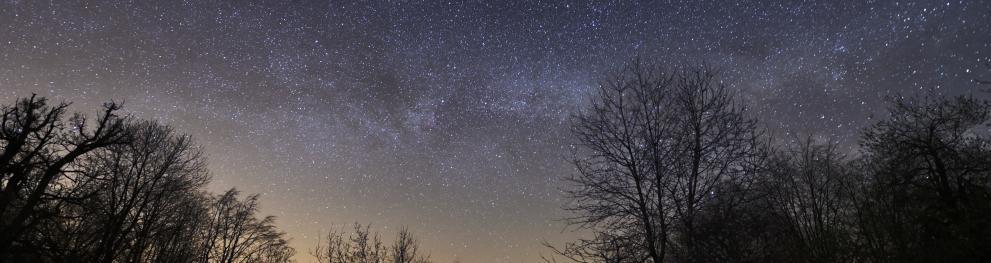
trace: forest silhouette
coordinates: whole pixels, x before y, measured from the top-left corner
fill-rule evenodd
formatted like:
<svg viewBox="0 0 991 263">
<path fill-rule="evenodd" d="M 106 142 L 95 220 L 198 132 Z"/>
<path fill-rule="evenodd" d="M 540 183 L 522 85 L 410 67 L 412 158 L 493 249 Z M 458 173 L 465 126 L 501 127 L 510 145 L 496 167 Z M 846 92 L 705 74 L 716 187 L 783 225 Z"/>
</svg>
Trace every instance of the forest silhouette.
<svg viewBox="0 0 991 263">
<path fill-rule="evenodd" d="M 571 123 L 573 140 L 578 147 L 572 160 L 577 172 L 561 171 L 571 228 L 588 236 L 565 244 L 543 244 L 553 253 L 543 256 L 549 262 L 991 262 L 991 139 L 988 135 L 991 102 L 975 96 L 897 96 L 889 99 L 888 114 L 862 130 L 856 152 L 841 151 L 835 142 L 820 140 L 813 134 L 784 138 L 770 136 L 735 92 L 719 79 L 718 71 L 706 66 L 676 66 L 639 60 L 603 78 L 588 107 L 575 114 Z M 35 95 L 6 103 L 0 114 L 0 262 L 292 262 L 299 251 L 305 251 L 322 263 L 424 263 L 432 261 L 409 229 L 403 228 L 389 241 L 364 224 L 329 231 L 316 248 L 295 248 L 277 226 L 276 217 L 259 215 L 259 195 L 245 194 L 235 189 L 216 194 L 205 190 L 210 178 L 205 159 L 192 137 L 162 123 L 121 114 L 121 103 L 107 102 L 95 117 L 69 112 L 69 102 L 56 103 Z M 977 79 L 975 86 L 989 83 Z"/>
</svg>

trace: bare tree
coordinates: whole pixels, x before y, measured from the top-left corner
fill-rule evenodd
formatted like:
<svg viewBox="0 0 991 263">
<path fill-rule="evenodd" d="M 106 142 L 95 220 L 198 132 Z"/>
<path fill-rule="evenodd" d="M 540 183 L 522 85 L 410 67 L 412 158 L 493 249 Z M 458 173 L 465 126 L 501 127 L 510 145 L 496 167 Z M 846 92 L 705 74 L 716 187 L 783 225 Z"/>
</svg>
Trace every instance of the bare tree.
<svg viewBox="0 0 991 263">
<path fill-rule="evenodd" d="M 258 195 L 251 195 L 242 200 L 238 199 L 239 192 L 235 189 L 231 189 L 212 200 L 203 250 L 204 255 L 201 259 L 205 262 L 218 263 L 259 262 L 263 259 L 273 259 L 277 260 L 288 259 L 295 253 L 293 249 L 287 245 L 287 241 L 283 239 L 284 234 L 278 231 L 274 226 L 274 217 L 270 216 L 258 219 L 256 215 L 258 208 Z"/>
<path fill-rule="evenodd" d="M 171 212 L 165 214 L 161 220 L 163 224 L 151 241 L 150 249 L 152 252 L 144 262 L 168 263 L 195 262 L 202 262 L 205 257 L 204 253 L 200 253 L 204 243 L 207 242 L 205 233 L 208 227 L 209 209 L 209 198 L 205 193 L 198 192 L 188 195 L 177 196 L 163 208 Z"/>
<path fill-rule="evenodd" d="M 59 213 L 57 204 L 46 211 L 48 202 L 55 191 L 60 191 L 74 179 L 71 174 L 78 164 L 76 159 L 97 149 L 127 143 L 131 136 L 127 128 L 128 118 L 116 116 L 120 106 L 114 103 L 107 103 L 95 122 L 95 128 L 89 128 L 90 122 L 82 115 L 76 114 L 67 121 L 63 120 L 68 104 L 62 103 L 55 106 L 49 106 L 46 99 L 33 96 L 18 101 L 14 106 L 4 106 L 0 111 L 0 145 L 4 146 L 0 157 L 0 247 L 0 255 L 7 255 L 27 231 L 34 230 L 43 217 L 52 217 Z"/>
<path fill-rule="evenodd" d="M 406 226 L 403 226 L 400 230 L 391 248 L 391 263 L 416 263 L 427 262 L 427 259 L 420 255 L 419 243 Z"/>
<path fill-rule="evenodd" d="M 599 90 L 588 109 L 576 116 L 573 131 L 581 147 L 575 162 L 578 173 L 567 179 L 575 186 L 565 192 L 573 201 L 565 208 L 575 214 L 569 221 L 573 226 L 595 232 L 594 237 L 566 245 L 565 249 L 555 249 L 561 255 L 585 262 L 597 262 L 601 260 L 602 249 L 610 249 L 618 244 L 635 249 L 619 249 L 633 254 L 621 256 L 632 261 L 647 259 L 653 262 L 664 262 L 675 252 L 678 259 L 691 261 L 694 256 L 706 252 L 698 243 L 697 215 L 719 194 L 726 198 L 743 195 L 716 191 L 747 191 L 765 157 L 756 123 L 718 80 L 714 71 L 706 67 L 690 67 L 669 71 L 655 64 L 638 61 L 600 83 Z M 720 187 L 724 184 L 732 184 L 737 187 Z"/>
<path fill-rule="evenodd" d="M 151 121 L 133 122 L 130 118 L 117 116 L 120 105 L 108 102 L 95 121 L 78 114 L 65 118 L 68 102 L 49 107 L 46 99 L 34 96 L 0 108 L 0 262 L 291 262 L 295 251 L 274 225 L 274 217 L 257 217 L 257 195 L 240 200 L 237 191 L 233 189 L 220 196 L 212 196 L 203 190 L 209 179 L 204 159 L 189 136 L 178 134 L 170 127 Z"/>
<path fill-rule="evenodd" d="M 72 182 L 73 193 L 61 196 L 64 204 L 59 207 L 62 220 L 51 220 L 41 223 L 47 230 L 39 234 L 45 236 L 46 252 L 53 258 L 69 258 L 94 262 L 139 261 L 147 257 L 153 239 L 168 227 L 168 219 L 173 219 L 177 210 L 174 203 L 184 201 L 186 196 L 196 195 L 209 179 L 202 156 L 193 146 L 188 136 L 174 134 L 171 128 L 150 121 L 141 121 L 129 127 L 134 135 L 130 143 L 114 145 L 96 150 L 82 158 L 78 170 L 79 176 Z"/>
<path fill-rule="evenodd" d="M 817 144 L 810 135 L 804 139 L 798 139 L 794 145 L 776 154 L 772 165 L 768 170 L 773 187 L 769 192 L 768 200 L 773 203 L 773 210 L 782 216 L 783 222 L 788 228 L 788 235 L 780 237 L 794 242 L 788 249 L 794 250 L 792 260 L 798 262 L 828 262 L 851 261 L 850 249 L 852 233 L 851 217 L 853 205 L 848 197 L 852 184 L 846 156 L 839 153 L 835 144 Z"/>
<path fill-rule="evenodd" d="M 89 199 L 92 204 L 85 215 L 92 215 L 96 217 L 91 223 L 96 227 L 94 244 L 97 253 L 95 262 L 113 262 L 119 257 L 128 257 L 130 261 L 139 261 L 143 258 L 153 237 L 163 226 L 171 210 L 166 210 L 174 200 L 181 200 L 180 195 L 187 195 L 205 185 L 208 179 L 204 161 L 200 153 L 194 148 L 188 136 L 174 134 L 171 128 L 146 121 L 136 124 L 133 128 L 135 135 L 131 143 L 108 147 L 89 162 L 88 173 L 100 181 L 94 197 Z"/>
<path fill-rule="evenodd" d="M 568 221 L 579 228 L 596 232 L 594 238 L 567 244 L 560 254 L 574 260 L 599 260 L 603 244 L 620 244 L 636 248 L 627 251 L 644 254 L 623 256 L 630 258 L 650 258 L 655 262 L 660 262 L 666 257 L 669 221 L 672 210 L 666 205 L 671 201 L 664 191 L 671 178 L 667 172 L 668 156 L 672 152 L 668 147 L 672 128 L 667 121 L 670 117 L 665 104 L 674 78 L 655 65 L 637 62 L 600 83 L 598 95 L 592 102 L 588 110 L 576 116 L 573 129 L 582 151 L 574 162 L 579 172 L 566 180 L 576 187 L 565 192 L 573 201 L 566 209 L 577 215 Z"/>
<path fill-rule="evenodd" d="M 745 109 L 716 77 L 714 70 L 703 68 L 682 70 L 677 79 L 671 105 L 673 113 L 671 121 L 677 125 L 671 145 L 675 153 L 669 161 L 674 164 L 670 170 L 673 175 L 669 190 L 678 224 L 680 240 L 679 247 L 681 260 L 692 261 L 696 257 L 710 253 L 699 242 L 697 214 L 718 197 L 724 198 L 737 197 L 742 200 L 723 200 L 731 204 L 739 204 L 747 195 L 738 192 L 747 191 L 764 163 L 765 152 L 756 120 L 748 116 Z M 727 183 L 732 187 L 724 187 Z"/>
<path fill-rule="evenodd" d="M 396 238 L 391 246 L 384 245 L 380 238 L 378 233 L 371 231 L 370 226 L 364 226 L 355 222 L 351 232 L 340 229 L 329 231 L 325 239 L 321 240 L 311 253 L 321 263 L 429 263 L 429 257 L 423 255 L 419 248 L 419 243 L 409 231 L 407 227 L 402 227 L 398 233 Z"/>
</svg>

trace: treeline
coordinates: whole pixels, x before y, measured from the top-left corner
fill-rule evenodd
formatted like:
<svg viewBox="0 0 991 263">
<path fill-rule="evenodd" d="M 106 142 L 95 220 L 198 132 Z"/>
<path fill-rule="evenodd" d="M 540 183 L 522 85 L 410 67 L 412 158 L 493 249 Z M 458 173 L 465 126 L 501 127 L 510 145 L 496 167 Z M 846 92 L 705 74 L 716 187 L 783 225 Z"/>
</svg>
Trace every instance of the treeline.
<svg viewBox="0 0 991 263">
<path fill-rule="evenodd" d="M 385 244 L 378 233 L 371 230 L 370 226 L 355 223 L 350 231 L 344 229 L 330 230 L 325 239 L 321 238 L 320 243 L 311 251 L 311 255 L 315 257 L 319 263 L 430 263 L 429 256 L 420 249 L 419 242 L 406 227 L 402 227 L 390 245 Z"/>
<path fill-rule="evenodd" d="M 989 133 L 991 102 L 971 97 L 895 97 L 889 102 L 889 114 L 861 132 L 858 152 L 844 154 L 835 143 L 806 138 L 771 138 L 710 67 L 669 68 L 646 62 L 637 62 L 603 81 L 590 106 L 578 114 L 571 128 L 577 143 L 574 164 L 578 172 L 568 177 L 568 223 L 592 236 L 559 246 L 549 245 L 556 257 L 581 262 L 991 262 L 991 140 Z M 292 262 L 296 252 L 271 218 L 258 215 L 258 195 L 244 196 L 234 189 L 215 195 L 204 190 L 210 179 L 203 156 L 190 137 L 157 122 L 119 115 L 120 105 L 108 102 L 95 118 L 68 113 L 68 103 L 51 104 L 44 98 L 33 96 L 0 108 L 0 262 Z M 430 261 L 408 229 L 402 228 L 393 241 L 384 241 L 370 227 L 355 224 L 352 229 L 332 230 L 310 254 L 323 263 L 426 263 Z"/>
<path fill-rule="evenodd" d="M 892 97 L 888 116 L 862 131 L 857 152 L 845 154 L 833 143 L 806 138 L 770 138 L 710 68 L 702 67 L 667 68 L 647 62 L 637 62 L 602 82 L 591 106 L 577 115 L 572 128 L 579 147 L 574 162 L 579 171 L 568 178 L 570 203 L 565 207 L 575 215 L 568 220 L 575 228 L 592 233 L 588 238 L 558 246 L 548 244 L 557 254 L 546 261 L 564 257 L 579 262 L 991 262 L 991 144 L 987 132 L 991 103 L 971 97 Z"/>
<path fill-rule="evenodd" d="M 33 96 L 0 108 L 0 216 L 0 262 L 288 262 L 295 253 L 274 223 L 274 217 L 258 217 L 258 195 L 243 196 L 234 188 L 221 194 L 209 194 L 203 189 L 210 179 L 203 156 L 189 136 L 177 133 L 172 128 L 155 122 L 119 115 L 120 105 L 108 102 L 95 120 L 67 112 L 68 103 L 51 104 L 44 98 Z"/>
<path fill-rule="evenodd" d="M 272 216 L 259 216 L 259 195 L 245 196 L 234 188 L 216 195 L 204 189 L 210 178 L 203 155 L 191 138 L 157 122 L 119 115 L 120 105 L 107 102 L 95 120 L 80 114 L 68 114 L 68 102 L 52 105 L 43 97 L 32 96 L 1 107 L 0 115 L 0 262 L 133 262 L 274 263 L 293 262 L 296 251 L 277 227 Z M 352 232 L 338 230 L 329 232 L 325 240 L 309 253 L 323 263 L 429 263 L 428 256 L 419 247 L 419 243 L 405 227 L 401 228 L 395 240 L 387 246 L 369 227 L 355 224 Z"/>
</svg>

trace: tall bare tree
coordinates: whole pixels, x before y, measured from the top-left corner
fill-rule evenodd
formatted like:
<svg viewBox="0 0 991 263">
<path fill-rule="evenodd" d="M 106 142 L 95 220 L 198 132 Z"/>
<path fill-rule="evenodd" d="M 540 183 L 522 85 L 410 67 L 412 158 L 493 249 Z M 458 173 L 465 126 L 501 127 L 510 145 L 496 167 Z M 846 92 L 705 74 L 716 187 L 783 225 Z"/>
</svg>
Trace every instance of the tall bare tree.
<svg viewBox="0 0 991 263">
<path fill-rule="evenodd" d="M 132 135 L 127 128 L 128 118 L 119 116 L 115 113 L 121 108 L 117 103 L 106 103 L 102 112 L 92 124 L 84 115 L 77 114 L 66 120 L 64 119 L 68 103 L 50 106 L 45 98 L 33 97 L 22 99 L 12 106 L 3 106 L 0 112 L 0 144 L 3 148 L 0 158 L 0 228 L 0 256 L 11 252 L 12 247 L 25 244 L 17 244 L 26 233 L 32 231 L 43 218 L 56 216 L 59 212 L 56 204 L 49 203 L 57 192 L 70 187 L 76 175 L 74 171 L 78 165 L 77 159 L 95 150 L 106 147 L 128 143 Z"/>
<path fill-rule="evenodd" d="M 767 198 L 771 202 L 774 212 L 782 215 L 783 225 L 787 226 L 787 234 L 779 237 L 794 242 L 786 248 L 792 251 L 792 260 L 796 262 L 830 262 L 851 261 L 852 224 L 851 220 L 854 205 L 848 196 L 855 183 L 848 167 L 849 160 L 837 150 L 837 144 L 817 143 L 811 136 L 804 139 L 799 139 L 791 146 L 775 154 L 773 163 L 768 170 L 773 188 L 769 189 Z"/>
<path fill-rule="evenodd" d="M 657 64 L 637 61 L 619 73 L 611 76 L 601 83 L 589 108 L 576 116 L 573 131 L 580 147 L 575 163 L 578 173 L 567 179 L 575 186 L 565 192 L 573 201 L 565 208 L 577 215 L 568 221 L 580 229 L 590 230 L 596 233 L 592 239 L 580 240 L 556 251 L 572 259 L 592 258 L 598 260 L 601 250 L 619 244 L 636 249 L 623 250 L 634 254 L 621 256 L 632 261 L 647 259 L 653 262 L 664 262 L 670 258 L 691 261 L 694 256 L 705 252 L 698 243 L 697 214 L 713 201 L 718 191 L 734 191 L 719 194 L 725 199 L 747 190 L 764 158 L 764 153 L 756 123 L 718 80 L 713 70 L 704 66 L 667 70 Z M 720 187 L 725 184 L 732 184 L 738 187 Z"/>
<path fill-rule="evenodd" d="M 695 257 L 712 253 L 699 244 L 697 214 L 718 196 L 723 198 L 738 197 L 742 200 L 724 200 L 731 204 L 740 203 L 747 196 L 740 191 L 747 191 L 764 163 L 766 152 L 756 120 L 747 115 L 746 109 L 716 76 L 712 69 L 703 67 L 682 69 L 675 81 L 671 104 L 670 122 L 675 126 L 670 146 L 673 150 L 670 169 L 672 182 L 667 189 L 672 200 L 680 238 L 679 247 L 679 259 L 692 262 Z M 728 183 L 733 187 L 721 187 Z"/>
<path fill-rule="evenodd" d="M 669 146 L 673 128 L 667 120 L 672 119 L 666 104 L 674 77 L 656 65 L 637 62 L 601 82 L 596 96 L 588 110 L 576 116 L 572 130 L 581 148 L 574 163 L 580 172 L 566 179 L 576 187 L 565 191 L 574 202 L 565 208 L 575 213 L 575 217 L 569 219 L 570 223 L 581 229 L 593 230 L 597 233 L 593 238 L 569 244 L 561 251 L 573 260 L 599 258 L 601 244 L 622 244 L 636 247 L 630 251 L 639 254 L 623 256 L 629 258 L 649 258 L 658 263 L 666 256 L 669 237 L 668 228 L 672 209 L 667 206 L 671 200 L 665 191 L 670 179 L 668 157 L 672 152 Z"/>
</svg>

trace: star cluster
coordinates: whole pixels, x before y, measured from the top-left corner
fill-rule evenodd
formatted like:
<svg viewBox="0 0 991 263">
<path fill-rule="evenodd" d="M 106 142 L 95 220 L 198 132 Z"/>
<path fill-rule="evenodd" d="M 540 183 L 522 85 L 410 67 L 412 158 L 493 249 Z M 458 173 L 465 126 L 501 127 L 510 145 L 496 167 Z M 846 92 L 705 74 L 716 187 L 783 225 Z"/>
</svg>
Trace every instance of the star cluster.
<svg viewBox="0 0 991 263">
<path fill-rule="evenodd" d="M 919 94 L 981 94 L 971 80 L 991 77 L 984 65 L 991 53 L 991 5 L 983 1 L 512 1 L 374 1 L 34 1 L 6 0 L 0 3 L 0 96 L 6 104 L 32 93 L 75 102 L 74 110 L 91 111 L 107 100 L 124 101 L 128 113 L 168 123 L 195 137 L 210 159 L 214 190 L 236 187 L 247 192 L 263 193 L 263 213 L 276 215 L 305 261 L 320 232 L 351 221 L 370 223 L 388 233 L 402 225 L 409 225 L 439 262 L 535 262 L 545 251 L 539 242 L 565 240 L 573 234 L 561 233 L 561 177 L 573 172 L 570 159 L 569 117 L 584 104 L 599 78 L 637 57 L 656 59 L 672 64 L 707 63 L 719 68 L 724 82 L 738 92 L 776 137 L 813 133 L 852 146 L 859 128 L 871 122 L 868 115 L 884 113 L 884 97 Z"/>
</svg>

